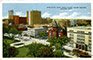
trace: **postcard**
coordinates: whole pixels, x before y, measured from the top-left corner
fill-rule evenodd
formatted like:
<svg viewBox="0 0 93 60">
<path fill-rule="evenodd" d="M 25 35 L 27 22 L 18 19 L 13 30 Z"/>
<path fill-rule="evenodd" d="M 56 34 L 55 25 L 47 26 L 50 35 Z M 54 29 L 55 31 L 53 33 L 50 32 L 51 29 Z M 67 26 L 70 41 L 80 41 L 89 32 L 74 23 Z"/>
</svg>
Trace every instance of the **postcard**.
<svg viewBox="0 0 93 60">
<path fill-rule="evenodd" d="M 27 3 L 23 2 L 25 3 L 2 3 L 2 40 L 2 58 L 39 58 L 66 58 L 64 59 L 69 58 L 90 58 L 91 60 L 92 56 L 92 33 L 91 26 L 92 28 L 91 9 L 91 3 Z"/>
</svg>

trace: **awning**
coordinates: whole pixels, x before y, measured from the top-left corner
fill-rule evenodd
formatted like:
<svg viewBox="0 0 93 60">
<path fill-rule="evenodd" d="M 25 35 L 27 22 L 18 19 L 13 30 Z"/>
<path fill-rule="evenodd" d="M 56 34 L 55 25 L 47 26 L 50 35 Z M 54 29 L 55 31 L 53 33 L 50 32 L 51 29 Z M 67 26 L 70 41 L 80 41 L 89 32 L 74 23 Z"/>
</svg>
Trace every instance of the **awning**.
<svg viewBox="0 0 93 60">
<path fill-rule="evenodd" d="M 72 50 L 72 52 L 74 48 L 68 46 L 64 46 L 65 49 Z"/>
</svg>

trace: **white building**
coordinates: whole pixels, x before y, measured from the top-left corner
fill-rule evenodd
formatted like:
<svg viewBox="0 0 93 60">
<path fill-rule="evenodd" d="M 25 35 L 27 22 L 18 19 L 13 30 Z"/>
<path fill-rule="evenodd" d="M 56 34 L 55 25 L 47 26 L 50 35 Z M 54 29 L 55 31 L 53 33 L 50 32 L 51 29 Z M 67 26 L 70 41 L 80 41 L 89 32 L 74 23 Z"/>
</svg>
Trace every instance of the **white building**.
<svg viewBox="0 0 93 60">
<path fill-rule="evenodd" d="M 22 35 L 26 35 L 32 37 L 39 37 L 38 33 L 41 32 L 46 32 L 46 29 L 42 28 L 28 28 L 27 31 L 23 31 L 22 34 Z"/>
<path fill-rule="evenodd" d="M 91 52 L 91 27 L 78 26 L 78 27 L 69 27 L 69 28 L 67 28 L 67 36 L 71 38 L 70 42 L 68 43 L 68 47 L 72 47 L 72 50 L 75 49 L 79 51 L 80 50 L 81 52 L 84 51 L 84 52 L 90 53 Z M 72 51 L 73 52 L 73 51 Z M 72 54 L 73 54 L 73 53 Z"/>
</svg>

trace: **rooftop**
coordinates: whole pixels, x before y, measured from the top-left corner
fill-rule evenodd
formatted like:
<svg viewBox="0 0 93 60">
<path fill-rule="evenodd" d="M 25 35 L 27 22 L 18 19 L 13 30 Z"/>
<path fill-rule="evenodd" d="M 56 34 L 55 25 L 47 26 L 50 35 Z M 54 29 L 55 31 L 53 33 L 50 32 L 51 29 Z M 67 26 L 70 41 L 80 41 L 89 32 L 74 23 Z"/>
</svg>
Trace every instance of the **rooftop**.
<svg viewBox="0 0 93 60">
<path fill-rule="evenodd" d="M 73 29 L 82 29 L 87 30 L 91 30 L 91 27 L 83 26 L 79 26 L 75 27 L 68 27 L 70 30 L 70 28 Z"/>
</svg>

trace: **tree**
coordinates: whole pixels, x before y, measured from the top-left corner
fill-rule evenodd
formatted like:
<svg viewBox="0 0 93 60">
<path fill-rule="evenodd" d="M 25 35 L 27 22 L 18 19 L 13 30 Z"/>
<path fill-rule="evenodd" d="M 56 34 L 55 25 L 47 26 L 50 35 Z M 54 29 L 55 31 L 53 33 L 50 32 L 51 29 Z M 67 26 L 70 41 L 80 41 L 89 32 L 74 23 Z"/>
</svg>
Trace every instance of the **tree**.
<svg viewBox="0 0 93 60">
<path fill-rule="evenodd" d="M 6 33 L 8 33 L 9 29 L 7 27 L 3 26 L 3 34 Z"/>
<path fill-rule="evenodd" d="M 28 55 L 30 55 L 36 57 L 40 57 L 40 53 L 39 48 L 44 46 L 48 46 L 46 45 L 45 45 L 38 43 L 33 43 L 28 46 L 30 51 L 29 51 Z"/>
<path fill-rule="evenodd" d="M 63 46 L 59 43 L 56 43 L 55 45 L 56 49 L 61 49 L 62 47 Z"/>
<path fill-rule="evenodd" d="M 49 41 L 51 46 L 55 46 L 57 49 L 61 49 L 61 47 L 69 42 L 70 38 L 69 38 L 65 36 L 64 36 L 57 38 L 55 36 L 53 37 L 49 39 L 48 38 L 48 43 Z"/>
<path fill-rule="evenodd" d="M 40 37 L 44 37 L 45 35 L 45 33 L 44 32 L 40 32 L 38 33 Z"/>
<path fill-rule="evenodd" d="M 5 42 L 7 41 L 4 41 L 3 44 L 3 57 L 14 57 L 18 54 L 18 50 L 16 48 L 12 47 L 10 47 L 10 45 Z"/>
<path fill-rule="evenodd" d="M 41 47 L 40 50 L 40 56 L 43 57 L 53 57 L 53 52 L 51 48 L 47 47 Z"/>
<path fill-rule="evenodd" d="M 71 38 L 65 37 L 67 36 L 63 36 L 58 38 L 58 43 L 61 43 L 59 44 L 64 45 L 68 43 L 70 39 Z"/>
<path fill-rule="evenodd" d="M 17 30 L 16 28 L 10 28 L 9 33 L 17 34 L 21 34 L 22 32 Z"/>
<path fill-rule="evenodd" d="M 52 46 L 56 44 L 57 42 L 57 38 L 54 36 L 46 41 L 50 42 L 51 47 Z"/>
<path fill-rule="evenodd" d="M 17 34 L 18 32 L 16 28 L 10 28 L 9 33 Z"/>
<path fill-rule="evenodd" d="M 54 57 L 62 57 L 63 55 L 62 51 L 61 50 L 57 50 L 55 51 L 54 52 Z"/>
</svg>

